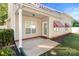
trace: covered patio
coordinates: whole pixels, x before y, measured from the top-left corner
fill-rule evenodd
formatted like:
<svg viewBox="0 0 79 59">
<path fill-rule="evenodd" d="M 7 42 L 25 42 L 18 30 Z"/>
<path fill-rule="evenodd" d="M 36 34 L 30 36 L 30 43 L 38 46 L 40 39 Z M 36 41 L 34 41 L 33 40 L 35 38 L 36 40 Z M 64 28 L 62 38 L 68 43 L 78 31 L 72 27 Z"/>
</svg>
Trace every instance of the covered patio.
<svg viewBox="0 0 79 59">
<path fill-rule="evenodd" d="M 47 11 L 47 12 L 45 11 L 44 10 L 44 9 L 31 6 L 28 5 L 30 4 L 26 5 L 28 4 L 15 4 L 14 7 L 16 7 L 16 5 L 20 6 L 16 9 L 16 12 L 11 15 L 15 14 L 14 15 L 13 17 L 12 15 L 12 19 L 11 23 L 13 23 L 12 26 L 14 30 L 14 38 L 16 42 L 18 48 L 21 53 L 21 48 L 23 50 L 25 55 L 30 56 L 37 56 L 41 55 L 46 52 L 52 49 L 60 43 L 53 41 L 49 39 L 45 39 L 48 38 L 52 37 L 52 31 L 53 33 L 52 28 L 53 28 L 52 23 L 53 25 L 52 21 L 53 23 L 52 17 L 53 19 L 52 15 L 53 17 L 54 15 L 53 16 L 52 13 L 48 12 L 50 11 L 52 10 Z M 40 38 L 42 37 L 47 37 L 45 38 Z M 33 38 L 33 37 L 37 37 L 38 38 Z M 52 12 L 54 13 L 56 12 Z M 57 16 L 56 14 L 55 17 L 56 16 Z M 31 39 L 28 39 L 29 38 Z M 24 39 L 26 40 L 23 40 Z M 19 41 L 16 41 L 17 40 Z"/>
</svg>

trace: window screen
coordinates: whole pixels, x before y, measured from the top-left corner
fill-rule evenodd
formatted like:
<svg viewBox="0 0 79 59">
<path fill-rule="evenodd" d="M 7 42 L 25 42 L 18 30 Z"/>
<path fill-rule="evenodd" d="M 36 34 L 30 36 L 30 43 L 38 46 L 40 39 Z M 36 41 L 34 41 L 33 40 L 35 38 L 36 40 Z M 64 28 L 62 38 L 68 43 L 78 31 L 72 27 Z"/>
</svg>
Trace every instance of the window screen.
<svg viewBox="0 0 79 59">
<path fill-rule="evenodd" d="M 34 21 L 26 21 L 25 24 L 26 34 L 31 34 L 36 33 L 36 22 Z"/>
</svg>

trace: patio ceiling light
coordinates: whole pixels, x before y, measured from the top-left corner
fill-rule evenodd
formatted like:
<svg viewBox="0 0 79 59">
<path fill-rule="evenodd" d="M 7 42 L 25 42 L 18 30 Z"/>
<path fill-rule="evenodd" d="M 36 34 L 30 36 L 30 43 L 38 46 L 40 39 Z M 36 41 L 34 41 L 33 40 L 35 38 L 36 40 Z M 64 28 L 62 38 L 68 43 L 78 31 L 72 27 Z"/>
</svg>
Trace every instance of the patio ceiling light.
<svg viewBox="0 0 79 59">
<path fill-rule="evenodd" d="M 35 16 L 35 14 L 31 15 L 34 16 Z"/>
</svg>

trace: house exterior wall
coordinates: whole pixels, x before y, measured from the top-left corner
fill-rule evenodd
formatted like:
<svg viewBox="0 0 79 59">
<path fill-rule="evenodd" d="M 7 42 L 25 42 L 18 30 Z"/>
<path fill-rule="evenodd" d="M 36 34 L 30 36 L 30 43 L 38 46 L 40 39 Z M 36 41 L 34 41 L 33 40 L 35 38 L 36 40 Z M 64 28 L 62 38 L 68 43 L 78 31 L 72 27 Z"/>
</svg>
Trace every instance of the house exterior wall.
<svg viewBox="0 0 79 59">
<path fill-rule="evenodd" d="M 42 35 L 41 36 L 49 37 L 49 25 L 48 27 L 49 23 L 49 17 L 45 17 L 43 18 L 42 19 L 42 23 L 45 22 L 47 22 L 47 28 L 48 26 L 47 31 L 47 35 L 43 35 L 44 31 L 43 33 L 44 28 L 42 28 Z M 42 25 L 41 24 L 41 26 L 42 26 Z"/>
<path fill-rule="evenodd" d="M 43 35 L 42 34 L 42 30 L 41 19 L 32 17 L 27 16 L 23 16 L 23 26 L 22 31 L 23 29 L 22 33 L 23 31 L 23 39 L 28 38 L 39 36 Z M 25 22 L 29 20 L 31 20 L 36 22 L 36 33 L 30 34 L 26 34 L 25 27 Z M 18 23 L 19 19 L 18 21 L 18 16 L 16 16 L 16 24 L 17 22 L 16 27 L 16 32 L 17 36 L 16 34 L 16 39 L 17 41 L 19 37 L 18 34 L 19 36 L 19 32 L 18 29 L 19 31 L 18 25 L 19 27 Z"/>
<path fill-rule="evenodd" d="M 35 26 L 36 24 L 36 33 L 30 34 L 26 34 L 25 32 L 25 28 L 24 30 L 23 34 L 24 32 L 23 38 L 28 38 L 32 37 L 41 36 L 42 32 L 41 34 L 42 30 L 42 28 L 41 19 L 36 18 L 32 17 L 26 17 L 28 16 L 22 18 L 24 19 L 22 20 L 26 21 L 31 20 L 36 22 Z M 25 25 L 25 21 L 24 24 Z M 25 27 L 26 26 L 24 26 L 24 27 Z"/>
<path fill-rule="evenodd" d="M 70 16 L 66 14 L 63 14 L 61 15 L 62 23 L 67 23 L 72 26 L 72 25 L 73 21 L 72 23 L 73 18 Z"/>
<path fill-rule="evenodd" d="M 64 22 L 69 22 L 71 25 L 71 19 L 70 21 L 68 20 L 63 20 L 59 18 L 53 17 L 54 16 L 50 17 L 49 18 L 49 38 L 51 38 L 63 35 L 69 33 L 71 33 L 71 28 L 60 27 L 59 29 L 59 27 L 55 28 L 53 26 L 53 21 L 56 20 L 57 20 L 63 23 L 63 22 L 66 23 Z"/>
<path fill-rule="evenodd" d="M 23 16 L 23 21 L 22 19 L 23 23 L 23 28 L 22 29 L 23 31 L 22 32 L 23 38 L 27 38 L 39 36 L 42 36 L 42 23 L 43 21 L 47 21 L 48 23 L 48 32 L 47 37 L 51 38 L 56 37 L 61 35 L 66 34 L 71 32 L 71 28 L 70 27 L 68 28 L 63 27 L 61 28 L 54 28 L 53 25 L 53 21 L 56 20 L 57 20 L 63 23 L 64 24 L 66 22 L 72 25 L 72 18 L 69 17 L 63 14 L 61 17 L 60 15 L 56 13 L 56 14 L 54 13 L 55 16 L 50 15 L 46 14 L 45 14 L 40 11 L 39 12 L 35 10 L 30 11 L 33 12 L 31 11 L 35 12 L 36 11 L 37 13 L 47 16 L 47 17 L 39 19 L 41 18 L 30 17 L 28 16 Z M 19 25 L 18 21 L 19 23 L 18 15 L 15 15 L 15 12 L 17 8 L 14 8 L 16 7 L 12 4 L 9 4 L 9 9 L 8 13 L 9 11 L 9 16 L 10 22 L 9 27 L 15 30 L 15 40 L 18 40 L 19 38 Z M 25 31 L 25 21 L 26 21 L 29 20 L 36 21 L 36 33 L 32 34 L 26 34 Z M 29 11 L 32 9 L 30 8 L 31 9 L 27 11 Z M 25 10 L 28 8 L 24 9 Z M 44 10 L 43 9 L 43 11 L 44 11 Z M 53 13 L 52 12 L 52 14 L 53 14 Z M 56 16 L 57 15 L 57 18 Z M 14 21 L 14 19 L 15 19 L 15 20 Z"/>
</svg>

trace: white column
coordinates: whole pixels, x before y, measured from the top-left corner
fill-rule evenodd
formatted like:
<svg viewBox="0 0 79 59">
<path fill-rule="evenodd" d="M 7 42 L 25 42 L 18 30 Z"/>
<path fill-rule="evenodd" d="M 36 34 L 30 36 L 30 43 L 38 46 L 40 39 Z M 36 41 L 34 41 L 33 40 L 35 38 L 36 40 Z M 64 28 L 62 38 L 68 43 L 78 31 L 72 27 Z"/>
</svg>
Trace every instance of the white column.
<svg viewBox="0 0 79 59">
<path fill-rule="evenodd" d="M 22 5 L 20 5 L 19 12 L 19 48 L 22 48 Z"/>
<path fill-rule="evenodd" d="M 53 23 L 52 17 L 49 17 L 49 21 L 48 19 L 49 25 L 48 23 L 49 29 L 49 38 L 53 37 L 52 36 L 52 31 L 53 25 L 52 27 Z"/>
</svg>

